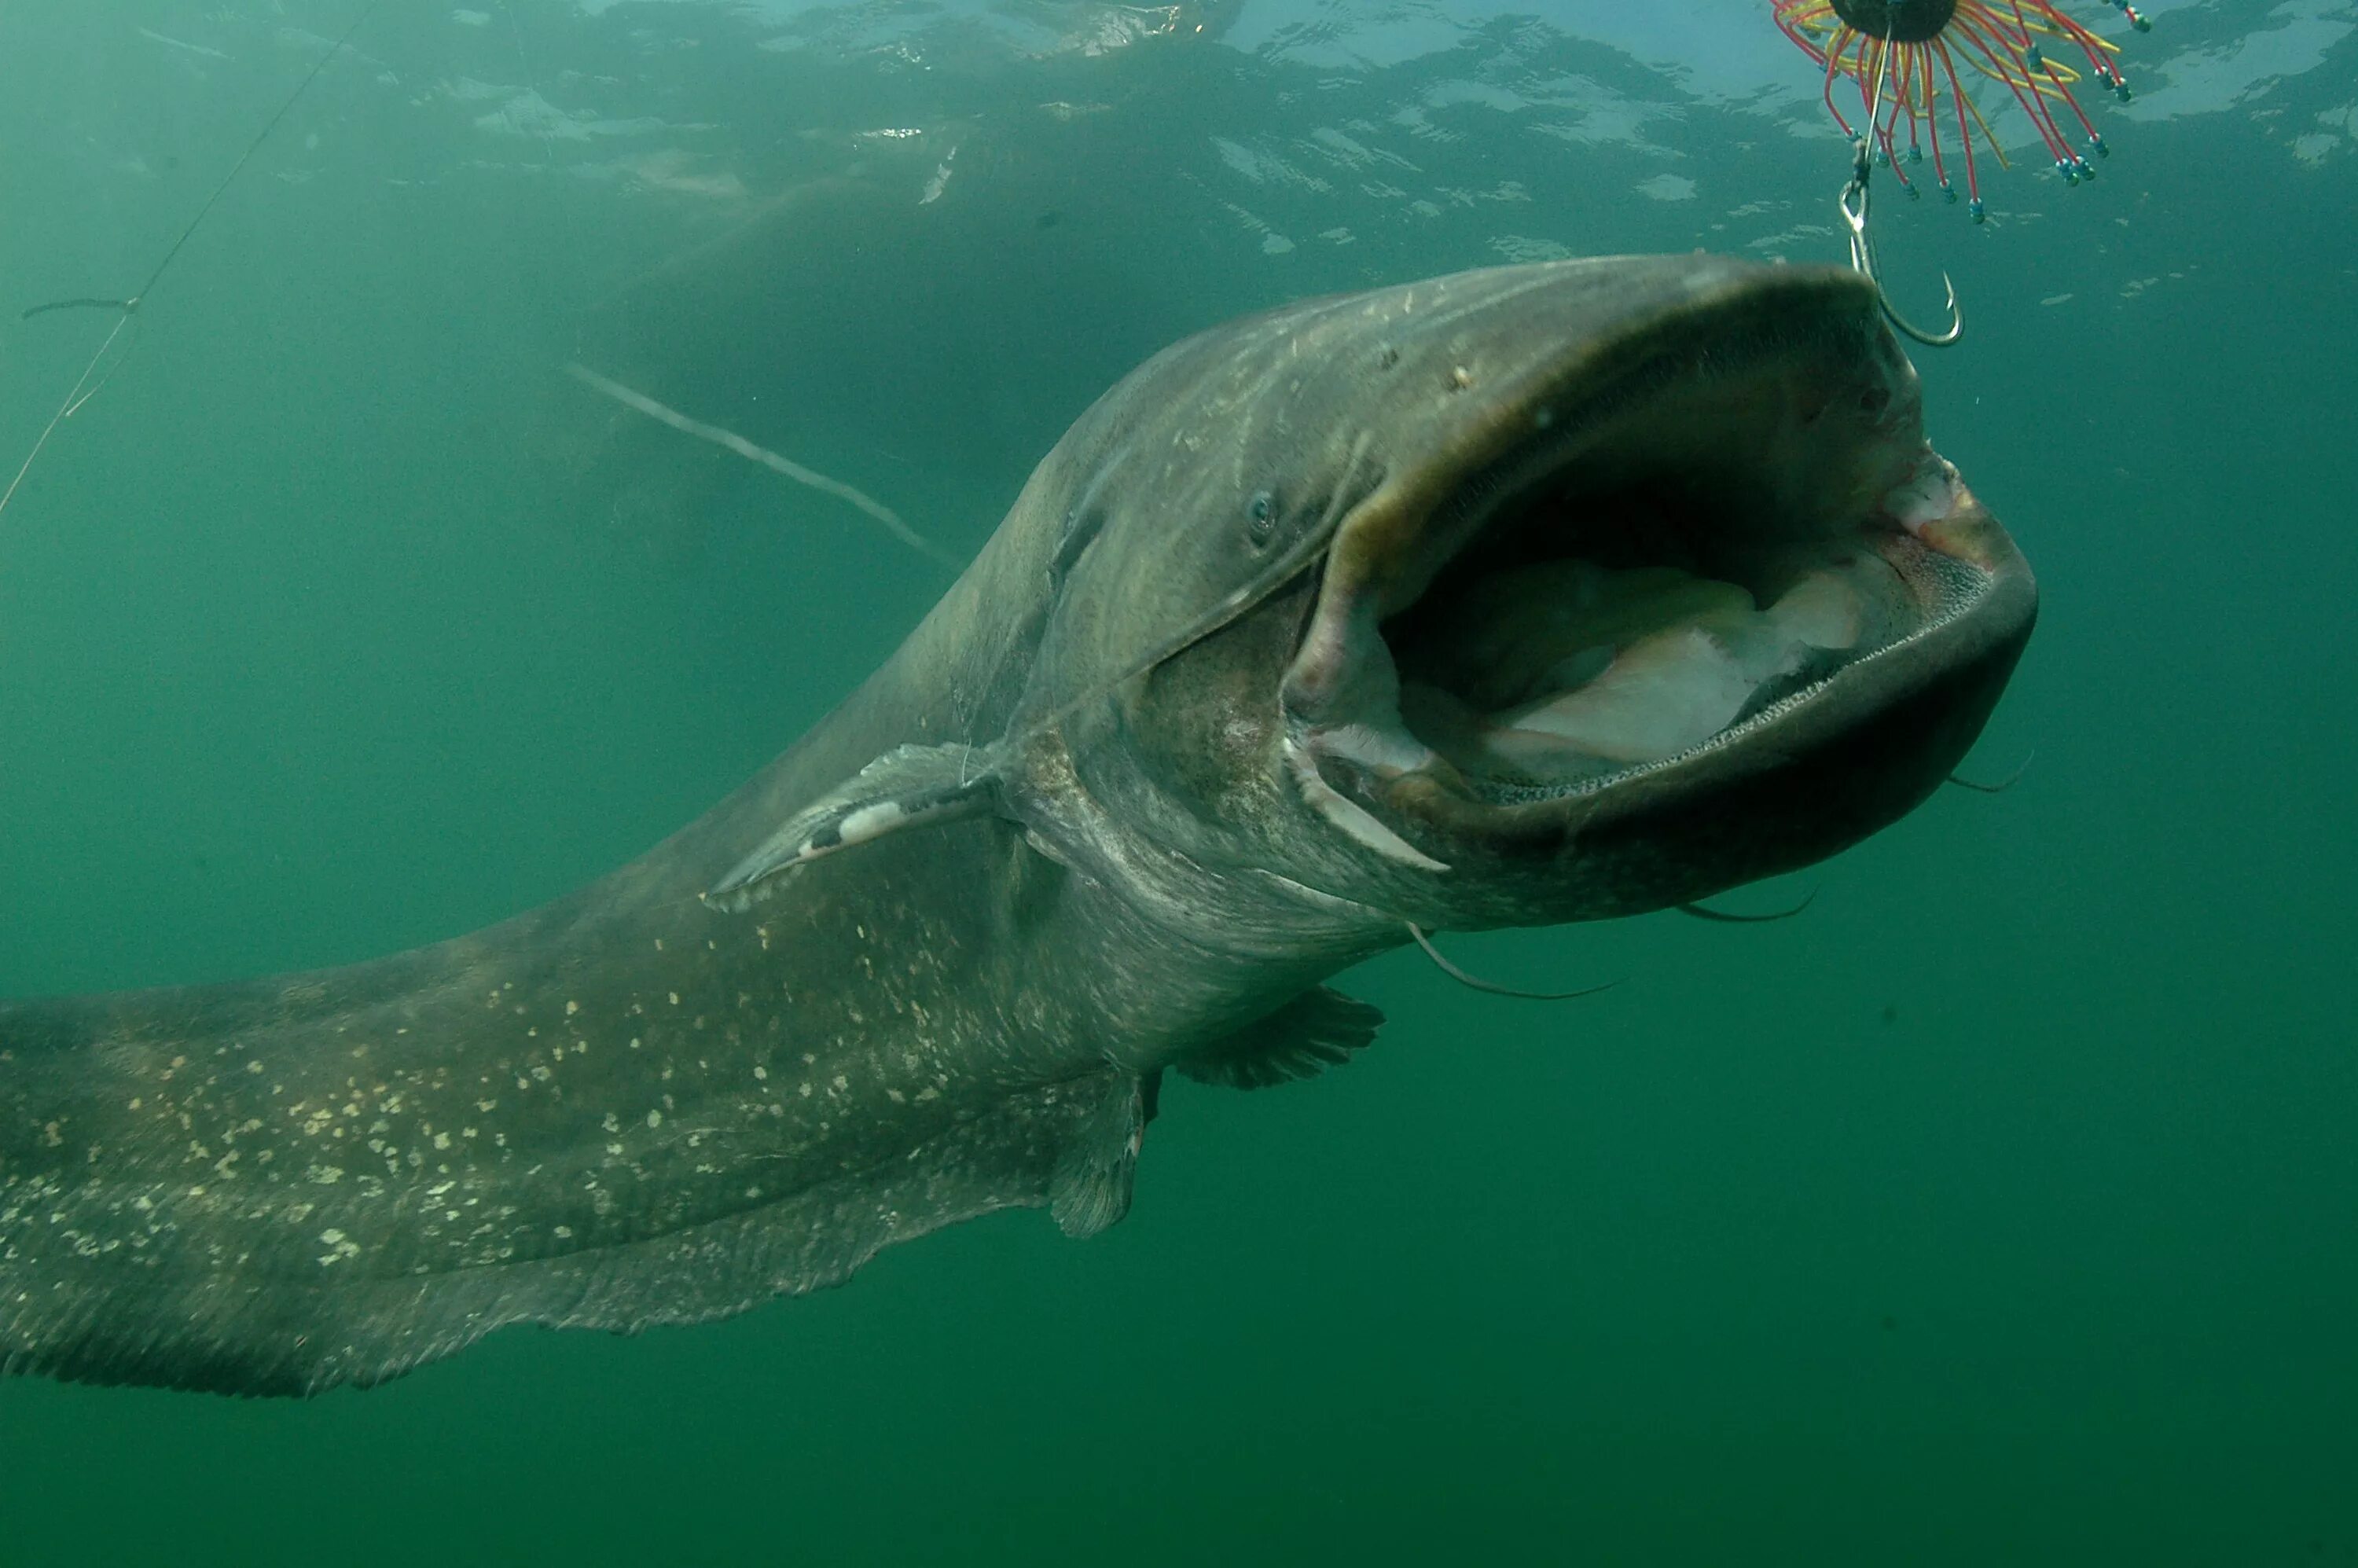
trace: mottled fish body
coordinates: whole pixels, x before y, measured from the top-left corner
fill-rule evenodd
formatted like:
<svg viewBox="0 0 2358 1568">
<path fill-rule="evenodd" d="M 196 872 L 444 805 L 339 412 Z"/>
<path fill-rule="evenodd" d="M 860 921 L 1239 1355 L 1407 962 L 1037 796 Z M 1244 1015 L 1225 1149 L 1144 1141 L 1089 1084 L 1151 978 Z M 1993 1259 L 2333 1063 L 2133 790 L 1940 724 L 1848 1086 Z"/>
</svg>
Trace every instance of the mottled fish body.
<svg viewBox="0 0 2358 1568">
<path fill-rule="evenodd" d="M 352 968 L 242 983 L 0 1004 L 0 1360 L 9 1370 L 258 1394 L 380 1381 L 514 1322 L 622 1330 L 709 1318 L 841 1281 L 880 1248 L 996 1208 L 1044 1206 L 1075 1236 L 1120 1219 L 1163 1072 L 1248 1087 L 1310 1076 L 1368 1044 L 1379 1019 L 1322 981 L 1422 928 L 1552 924 L 1658 909 L 1823 857 L 1897 818 L 1936 785 L 1977 733 L 2031 627 L 2031 579 L 2002 531 L 1922 439 L 1914 375 L 1850 274 L 1686 257 L 1568 262 L 1474 273 L 1290 307 L 1177 344 L 1109 392 L 1046 457 L 992 540 L 895 655 L 822 723 L 731 797 L 643 858 L 576 894 L 477 934 Z"/>
</svg>

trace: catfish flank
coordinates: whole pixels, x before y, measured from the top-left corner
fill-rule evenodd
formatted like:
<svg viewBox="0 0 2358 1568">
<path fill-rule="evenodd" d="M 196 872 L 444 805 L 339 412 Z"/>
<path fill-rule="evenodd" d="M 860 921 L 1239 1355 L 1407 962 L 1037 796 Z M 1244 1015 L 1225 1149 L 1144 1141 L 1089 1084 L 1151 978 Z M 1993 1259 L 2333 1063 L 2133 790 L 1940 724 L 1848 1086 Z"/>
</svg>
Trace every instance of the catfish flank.
<svg viewBox="0 0 2358 1568">
<path fill-rule="evenodd" d="M 354 967 L 245 983 L 0 1004 L 0 1366 L 70 1379 L 280 1395 L 384 1380 L 514 1322 L 621 1331 L 707 1319 L 842 1281 L 881 1248 L 997 1208 L 1043 1206 L 1075 1237 L 1120 1220 L 1164 1072 L 1244 1087 L 1309 1076 L 1368 1044 L 1380 1018 L 1324 981 L 1423 929 L 1553 925 L 1651 912 L 1821 859 L 1891 823 L 1931 792 L 1976 737 L 2032 627 L 2036 595 L 2024 560 L 1921 432 L 1917 379 L 1857 276 L 1690 256 L 1573 261 L 1483 271 L 1292 306 L 1180 342 L 1115 386 L 1047 454 L 990 544 L 887 665 L 753 781 L 650 853 L 576 894 L 477 934 Z"/>
</svg>

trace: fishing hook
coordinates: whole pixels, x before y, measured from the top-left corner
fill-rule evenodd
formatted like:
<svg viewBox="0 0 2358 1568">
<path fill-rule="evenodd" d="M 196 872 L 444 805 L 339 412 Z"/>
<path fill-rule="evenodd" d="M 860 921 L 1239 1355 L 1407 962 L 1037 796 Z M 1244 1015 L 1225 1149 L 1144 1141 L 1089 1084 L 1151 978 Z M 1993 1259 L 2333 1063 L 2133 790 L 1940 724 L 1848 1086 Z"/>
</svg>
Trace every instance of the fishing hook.
<svg viewBox="0 0 2358 1568">
<path fill-rule="evenodd" d="M 1936 347 L 1952 346 L 1961 340 L 1963 328 L 1961 310 L 1952 281 L 1944 270 L 1949 323 L 1945 330 L 1936 335 L 1914 325 L 1897 308 L 1884 285 L 1869 228 L 1872 148 L 1868 135 L 1860 135 L 1853 139 L 1854 172 L 1837 201 L 1849 232 L 1851 265 L 1875 286 L 1884 315 L 1899 332 L 1920 344 Z"/>
</svg>

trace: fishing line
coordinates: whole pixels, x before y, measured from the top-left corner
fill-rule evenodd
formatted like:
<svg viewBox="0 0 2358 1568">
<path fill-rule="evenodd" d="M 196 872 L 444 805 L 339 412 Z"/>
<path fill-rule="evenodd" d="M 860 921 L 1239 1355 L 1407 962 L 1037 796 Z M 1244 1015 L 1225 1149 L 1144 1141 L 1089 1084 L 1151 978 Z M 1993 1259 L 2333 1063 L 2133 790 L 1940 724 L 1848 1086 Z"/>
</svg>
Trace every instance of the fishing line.
<svg viewBox="0 0 2358 1568">
<path fill-rule="evenodd" d="M 545 166 L 554 173 L 554 147 L 547 127 L 538 111 L 548 106 L 548 102 L 539 92 L 525 53 L 520 24 L 517 19 L 512 0 L 503 0 L 502 10 L 508 23 L 523 81 L 534 99 L 533 130 L 543 145 Z"/>
<path fill-rule="evenodd" d="M 124 299 L 78 297 L 50 301 L 27 308 L 19 315 L 22 320 L 49 312 L 78 308 L 100 308 L 119 311 L 117 321 L 49 421 L 5 492 L 0 492 L 0 514 L 4 514 L 27 473 L 59 426 L 95 396 L 128 356 L 130 346 L 92 384 L 102 361 L 190 239 L 232 185 L 331 60 L 341 53 L 384 0 L 368 0 L 341 38 L 323 53 L 243 151 L 161 258 L 140 289 Z"/>
<path fill-rule="evenodd" d="M 116 299 L 94 297 L 75 297 L 58 300 L 29 308 L 21 313 L 20 319 L 27 319 L 43 313 L 71 308 L 89 308 L 122 309 L 126 308 L 127 302 Z"/>
</svg>

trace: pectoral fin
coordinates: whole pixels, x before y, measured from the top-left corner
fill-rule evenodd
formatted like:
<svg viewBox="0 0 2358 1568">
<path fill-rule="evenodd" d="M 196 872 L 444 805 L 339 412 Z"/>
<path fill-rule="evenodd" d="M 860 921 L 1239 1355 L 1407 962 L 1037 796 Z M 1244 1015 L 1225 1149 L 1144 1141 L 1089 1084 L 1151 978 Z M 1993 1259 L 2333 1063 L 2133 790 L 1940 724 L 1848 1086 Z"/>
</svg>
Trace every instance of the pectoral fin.
<svg viewBox="0 0 2358 1568">
<path fill-rule="evenodd" d="M 1178 1071 L 1196 1081 L 1242 1088 L 1256 1088 L 1313 1077 L 1332 1065 L 1340 1065 L 1371 1043 L 1384 1018 L 1376 1007 L 1321 986 L 1306 992 L 1257 1022 L 1178 1062 Z"/>
<path fill-rule="evenodd" d="M 997 810 L 1000 780 L 989 748 L 952 744 L 935 746 L 903 745 L 871 762 L 850 781 L 793 816 L 704 895 L 708 903 L 740 913 L 768 894 L 773 880 L 795 867 L 911 827 L 937 825 Z"/>
</svg>

